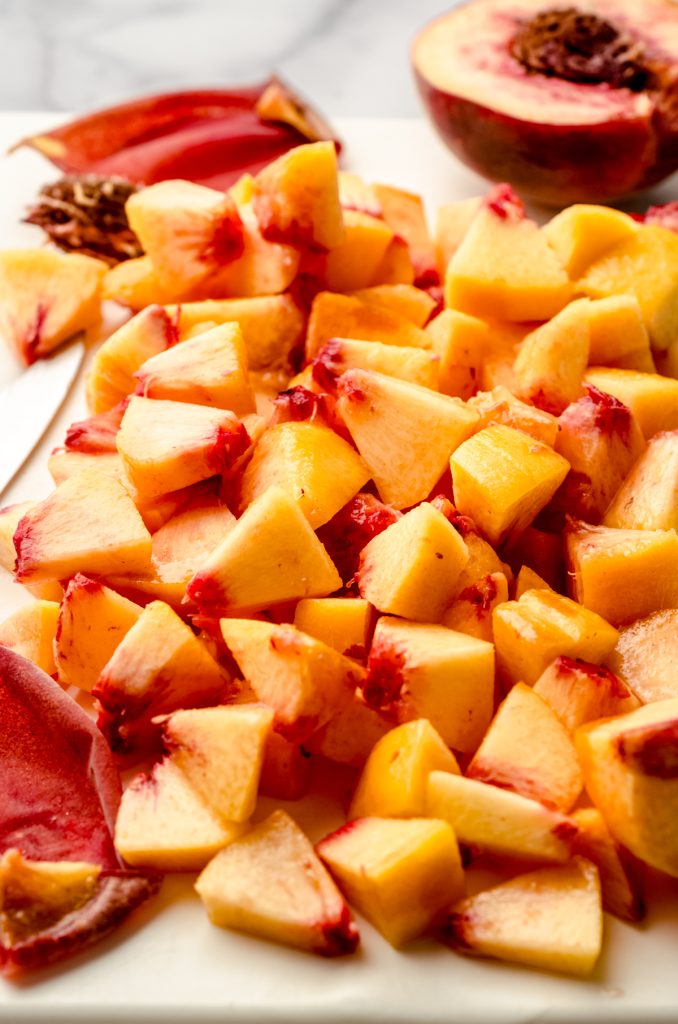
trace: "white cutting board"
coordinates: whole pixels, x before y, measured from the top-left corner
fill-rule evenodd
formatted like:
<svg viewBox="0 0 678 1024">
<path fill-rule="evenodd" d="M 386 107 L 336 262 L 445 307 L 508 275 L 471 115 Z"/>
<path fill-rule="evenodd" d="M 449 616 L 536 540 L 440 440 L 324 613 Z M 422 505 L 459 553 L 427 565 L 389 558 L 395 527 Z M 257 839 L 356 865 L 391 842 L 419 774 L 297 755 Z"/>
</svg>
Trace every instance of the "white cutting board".
<svg viewBox="0 0 678 1024">
<path fill-rule="evenodd" d="M 422 942 L 401 953 L 393 950 L 361 920 L 362 952 L 353 957 L 328 961 L 213 928 L 192 891 L 191 877 L 168 877 L 162 894 L 108 940 L 88 952 L 21 985 L 0 982 L 0 1021 L 15 1024 L 159 1024 L 228 1022 L 234 1024 L 525 1024 L 529 1022 L 639 1024 L 678 1020 L 678 882 L 658 882 L 647 923 L 635 928 L 607 917 L 605 949 L 598 968 L 590 981 L 578 981 L 489 961 L 467 960 L 431 943 Z M 371 180 L 383 181 L 423 193 L 431 214 L 436 204 L 480 193 L 487 185 L 452 159 L 423 120 L 351 119 L 336 125 L 346 143 L 344 166 Z M 40 184 L 59 175 L 36 154 L 24 150 L 0 161 L 0 248 L 40 244 L 41 232 L 18 224 L 23 209 Z M 41 446 L 0 500 L 1 504 L 45 496 L 52 486 L 44 461 L 53 447 L 62 442 L 67 423 L 86 414 L 82 384 L 76 385 Z M 18 138 L 54 123 L 54 114 L 0 114 L 0 153 Z M 287 805 L 315 839 L 331 826 L 316 801 Z M 0 621 L 25 599 L 22 590 L 4 576 L 0 578 Z M 0 355 L 0 386 L 19 370 L 6 353 Z M 677 197 L 675 183 L 653 193 L 654 203 Z M 0 445 L 12 444 L 12 437 L 2 437 Z"/>
</svg>

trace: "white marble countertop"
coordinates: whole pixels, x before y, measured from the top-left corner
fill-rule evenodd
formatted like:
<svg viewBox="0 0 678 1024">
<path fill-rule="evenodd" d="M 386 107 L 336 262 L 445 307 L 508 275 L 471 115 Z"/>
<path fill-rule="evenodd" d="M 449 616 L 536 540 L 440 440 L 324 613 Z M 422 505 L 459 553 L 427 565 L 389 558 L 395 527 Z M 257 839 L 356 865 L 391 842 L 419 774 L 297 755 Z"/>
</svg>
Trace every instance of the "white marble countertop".
<svg viewBox="0 0 678 1024">
<path fill-rule="evenodd" d="M 199 85 L 256 83 L 274 70 L 314 101 L 328 116 L 415 116 L 421 111 L 409 67 L 409 46 L 419 28 L 443 10 L 455 6 L 454 0 L 145 0 L 0 0 L 0 110 L 86 110 L 141 94 Z"/>
</svg>

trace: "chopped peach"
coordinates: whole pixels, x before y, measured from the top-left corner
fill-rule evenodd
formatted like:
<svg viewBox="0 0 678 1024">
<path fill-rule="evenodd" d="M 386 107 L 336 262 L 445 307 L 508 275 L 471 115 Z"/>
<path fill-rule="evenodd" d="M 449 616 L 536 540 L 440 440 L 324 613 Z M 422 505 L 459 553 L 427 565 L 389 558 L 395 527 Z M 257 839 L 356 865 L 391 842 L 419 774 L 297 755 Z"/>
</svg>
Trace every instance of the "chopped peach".
<svg viewBox="0 0 678 1024">
<path fill-rule="evenodd" d="M 300 253 L 291 246 L 266 240 L 263 236 L 251 205 L 238 206 L 238 212 L 243 226 L 242 251 L 237 258 L 219 269 L 214 277 L 207 280 L 193 290 L 192 297 L 196 299 L 202 298 L 271 296 L 284 292 L 294 281 L 300 266 Z"/>
<path fill-rule="evenodd" d="M 493 623 L 492 616 L 494 608 L 508 600 L 508 582 L 504 572 L 495 572 L 479 578 L 478 580 L 462 589 L 445 613 L 441 621 L 444 627 L 489 643 L 493 643 Z"/>
<path fill-rule="evenodd" d="M 0 509 L 0 568 L 11 575 L 15 571 L 16 553 L 13 538 L 19 523 L 25 514 L 38 503 L 30 501 L 13 504 Z M 61 584 L 54 580 L 25 585 L 27 590 L 36 598 L 52 601 L 61 601 L 63 591 Z"/>
<path fill-rule="evenodd" d="M 526 336 L 521 345 L 513 367 L 517 394 L 521 398 L 552 414 L 559 415 L 569 403 L 577 400 L 583 393 L 582 383 L 589 360 L 589 340 L 588 299 L 582 299 L 568 305 L 548 322 Z"/>
<path fill-rule="evenodd" d="M 647 441 L 658 432 L 678 429 L 678 381 L 658 374 L 612 368 L 592 367 L 585 374 L 585 382 L 613 395 L 631 409 L 639 424 Z"/>
<path fill-rule="evenodd" d="M 372 609 L 368 602 L 361 598 L 310 598 L 299 600 L 295 611 L 294 624 L 298 629 L 319 640 L 343 654 L 366 653 L 372 620 Z"/>
<path fill-rule="evenodd" d="M 0 624 L 0 645 L 7 647 L 26 658 L 49 675 L 56 674 L 54 654 L 54 642 L 56 634 L 59 611 L 59 604 L 53 601 L 37 600 L 27 605 L 20 607 Z"/>
<path fill-rule="evenodd" d="M 618 244 L 632 238 L 638 230 L 638 225 L 628 214 L 604 206 L 573 204 L 554 216 L 543 228 L 544 235 L 564 266 L 570 277 L 576 280 L 597 260 Z"/>
<path fill-rule="evenodd" d="M 397 236 L 405 241 L 409 249 L 414 272 L 414 283 L 421 288 L 439 284 L 439 277 L 434 246 L 428 230 L 421 196 L 382 184 L 376 184 L 374 188 L 384 220 Z"/>
<path fill-rule="evenodd" d="M 488 341 L 489 332 L 487 323 L 475 317 L 450 309 L 445 309 L 426 326 L 426 333 L 430 336 L 433 351 L 440 359 L 438 388 L 443 394 L 468 399 L 474 394 L 477 388 L 480 375 L 480 368 Z"/>
<path fill-rule="evenodd" d="M 393 728 L 393 723 L 366 704 L 360 693 L 356 692 L 348 703 L 344 703 L 328 722 L 305 742 L 305 749 L 336 763 L 362 769 L 376 744 Z"/>
<path fill-rule="evenodd" d="M 483 199 L 480 195 L 448 203 L 438 206 L 435 219 L 434 238 L 439 271 L 443 277 L 451 259 L 461 244 L 473 220 L 482 207 Z"/>
<path fill-rule="evenodd" d="M 617 644 L 607 658 L 606 663 L 612 671 L 618 674 L 643 703 L 648 703 L 678 697 L 678 680 L 675 669 L 678 657 L 678 609 L 666 609 L 652 614 L 620 629 Z"/>
<path fill-rule="evenodd" d="M 551 590 L 550 585 L 532 569 L 528 565 L 523 565 L 520 569 L 516 578 L 515 593 L 515 598 L 517 602 L 526 591 L 537 589 Z"/>
<path fill-rule="evenodd" d="M 394 947 L 400 947 L 435 926 L 450 904 L 462 894 L 464 883 L 459 851 L 453 830 L 446 822 L 422 819 L 398 820 L 368 817 L 355 820 L 322 840 L 316 848 L 349 900 L 384 936 Z"/>
<path fill-rule="evenodd" d="M 382 500 L 398 509 L 408 507 L 426 498 L 446 468 L 449 457 L 474 430 L 478 415 L 457 399 L 437 394 L 419 386 L 370 371 L 348 370 L 339 380 L 337 408 L 371 474 Z"/>
<path fill-rule="evenodd" d="M 332 292 L 348 292 L 363 288 L 368 288 L 373 282 L 389 245 L 393 238 L 393 231 L 383 220 L 358 211 L 344 211 L 344 240 L 330 250 L 326 258 L 322 276 L 325 287 Z"/>
<path fill-rule="evenodd" d="M 646 449 L 637 460 L 615 494 L 604 516 L 603 525 L 622 529 L 663 530 L 678 529 L 678 429 L 671 431 L 656 433 L 650 440 Z"/>
<path fill-rule="evenodd" d="M 415 278 L 415 272 L 410 249 L 406 241 L 397 235 L 395 235 L 386 251 L 382 262 L 376 272 L 373 281 L 374 285 L 404 285 L 413 286 Z"/>
<path fill-rule="evenodd" d="M 432 389 L 438 390 L 439 360 L 435 354 L 424 349 L 343 338 L 335 338 L 325 343 L 316 356 L 313 365 L 313 382 L 318 381 L 328 390 L 335 388 L 337 378 L 350 369 L 371 370 Z"/>
<path fill-rule="evenodd" d="M 289 740 L 277 732 L 271 732 L 266 742 L 261 771 L 259 791 L 261 795 L 271 797 L 278 800 L 298 800 L 307 794 L 311 784 L 311 773 L 312 765 L 308 743 L 304 746 Z"/>
<path fill-rule="evenodd" d="M 117 452 L 103 452 L 95 453 L 79 451 L 72 451 L 68 449 L 54 449 L 47 461 L 47 468 L 56 486 L 62 483 L 86 469 L 90 469 L 108 474 L 127 485 L 127 481 L 122 460 Z"/>
<path fill-rule="evenodd" d="M 190 296 L 190 289 L 184 288 L 179 280 L 175 280 L 172 285 L 164 280 L 147 255 L 126 260 L 108 269 L 103 278 L 102 285 L 102 298 L 116 302 L 136 312 L 142 311 L 148 306 L 158 304 L 162 305 L 179 301 Z"/>
<path fill-rule="evenodd" d="M 559 656 L 546 668 L 534 685 L 534 692 L 547 702 L 571 734 L 582 724 L 600 718 L 624 714 L 639 706 L 639 702 L 623 681 L 613 674 L 609 669 L 565 656 Z"/>
<path fill-rule="evenodd" d="M 574 805 L 583 788 L 583 779 L 574 745 L 565 727 L 548 704 L 528 686 L 517 682 L 500 706 L 482 742 L 468 768 L 468 777 L 511 790 L 529 798 L 538 800 L 546 806 L 565 812 Z"/>
<path fill-rule="evenodd" d="M 381 738 L 373 747 L 365 764 L 352 800 L 349 814 L 351 818 L 375 815 L 382 817 L 410 817 L 425 814 L 427 778 L 433 770 L 459 774 L 459 769 L 454 756 L 430 722 L 424 719 L 418 719 L 396 727 Z"/>
<path fill-rule="evenodd" d="M 427 292 L 408 284 L 381 284 L 357 290 L 352 295 L 365 303 L 388 310 L 411 321 L 415 326 L 423 328 L 437 304 Z"/>
<path fill-rule="evenodd" d="M 71 336 L 96 324 L 100 320 L 101 282 L 107 266 L 102 261 L 76 253 L 65 255 L 52 249 L 22 249 L 0 251 L 0 333 L 12 347 L 21 361 L 27 365 L 44 356 Z"/>
<path fill-rule="evenodd" d="M 212 923 L 221 927 L 231 928 L 325 956 L 336 956 L 354 952 L 359 942 L 359 934 L 348 907 L 334 883 L 314 852 L 310 842 L 292 819 L 283 810 L 278 810 L 241 838 L 231 843 L 210 862 L 197 879 L 196 888 Z"/>
<path fill-rule="evenodd" d="M 627 359 L 634 358 L 650 358 L 649 336 L 642 317 L 642 312 L 637 299 L 631 295 L 614 295 L 608 297 L 589 301 L 587 310 L 589 327 L 589 363 L 595 366 L 624 366 Z M 636 369 L 649 369 L 639 365 Z"/>
<path fill-rule="evenodd" d="M 347 338 L 420 348 L 430 348 L 430 342 L 426 334 L 403 315 L 354 297 L 321 291 L 314 299 L 308 325 L 305 353 L 307 360 L 312 360 L 326 343 L 336 337 Z"/>
<path fill-rule="evenodd" d="M 522 532 L 548 502 L 564 479 L 569 469 L 567 461 L 547 446 L 521 431 L 502 425 L 494 425 L 481 430 L 454 451 L 450 460 L 455 500 L 458 510 L 473 519 L 490 542 L 496 546 L 510 535 Z"/>
<path fill-rule="evenodd" d="M 468 404 L 480 413 L 479 429 L 496 424 L 500 424 L 521 430 L 550 447 L 554 447 L 558 430 L 557 420 L 553 415 L 519 400 L 505 386 L 497 385 L 492 390 L 479 392 L 469 399 Z"/>
<path fill-rule="evenodd" d="M 576 830 L 572 846 L 574 852 L 594 863 L 599 870 L 603 909 L 625 921 L 638 922 L 644 917 L 643 876 L 641 863 L 613 838 L 600 811 L 593 807 L 585 807 L 574 811 L 570 819 Z"/>
</svg>

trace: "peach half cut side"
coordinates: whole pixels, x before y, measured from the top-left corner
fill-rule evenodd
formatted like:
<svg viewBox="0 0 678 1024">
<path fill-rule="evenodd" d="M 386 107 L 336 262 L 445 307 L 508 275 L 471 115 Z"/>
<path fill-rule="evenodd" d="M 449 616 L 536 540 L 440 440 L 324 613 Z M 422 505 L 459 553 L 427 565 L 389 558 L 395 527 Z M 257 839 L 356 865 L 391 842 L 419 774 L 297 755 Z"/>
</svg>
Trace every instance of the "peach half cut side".
<svg viewBox="0 0 678 1024">
<path fill-rule="evenodd" d="M 613 200 L 663 180 L 678 166 L 678 8 L 669 0 L 598 0 L 595 5 L 562 4 L 546 0 L 486 0 L 467 3 L 428 24 L 416 38 L 411 52 L 416 83 L 428 115 L 447 146 L 467 165 L 492 180 L 505 180 L 531 198 L 549 205 Z M 575 72 L 568 50 L 573 42 L 579 58 L 591 40 L 591 33 L 600 34 L 601 47 L 597 69 L 589 59 Z M 629 58 L 622 69 L 601 41 L 611 27 Z M 555 34 L 563 41 L 562 59 L 553 59 L 554 13 L 559 26 Z"/>
</svg>

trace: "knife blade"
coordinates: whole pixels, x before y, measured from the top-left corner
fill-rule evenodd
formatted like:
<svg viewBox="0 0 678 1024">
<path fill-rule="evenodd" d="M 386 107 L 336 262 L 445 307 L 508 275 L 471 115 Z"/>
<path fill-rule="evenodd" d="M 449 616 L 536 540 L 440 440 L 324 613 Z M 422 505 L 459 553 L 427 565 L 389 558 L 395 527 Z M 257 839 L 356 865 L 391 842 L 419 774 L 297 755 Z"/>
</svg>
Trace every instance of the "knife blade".
<svg viewBox="0 0 678 1024">
<path fill-rule="evenodd" d="M 0 496 L 30 455 L 46 431 L 63 402 L 82 364 L 85 352 L 84 342 L 78 341 L 50 357 L 36 362 L 0 391 Z"/>
</svg>

